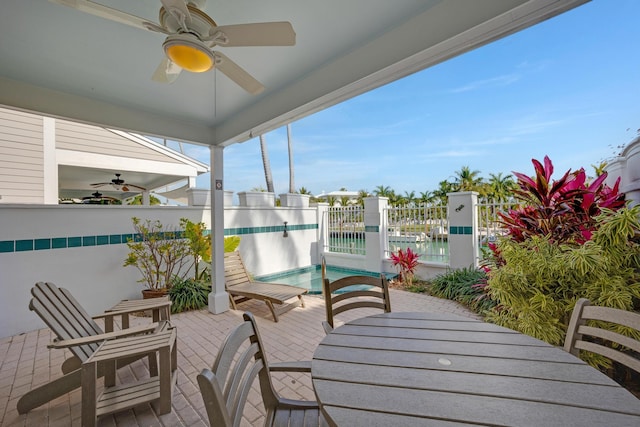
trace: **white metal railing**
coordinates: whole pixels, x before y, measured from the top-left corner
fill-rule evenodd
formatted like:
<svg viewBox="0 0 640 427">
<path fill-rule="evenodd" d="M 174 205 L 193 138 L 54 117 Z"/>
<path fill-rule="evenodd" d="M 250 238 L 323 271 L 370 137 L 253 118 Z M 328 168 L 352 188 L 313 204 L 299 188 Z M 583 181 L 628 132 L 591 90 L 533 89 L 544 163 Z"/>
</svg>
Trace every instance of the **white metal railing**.
<svg viewBox="0 0 640 427">
<path fill-rule="evenodd" d="M 328 235 L 329 239 L 327 247 L 325 249 L 329 252 L 347 253 L 351 254 L 366 255 L 365 242 L 364 209 L 362 206 L 334 206 L 328 208 Z"/>
<path fill-rule="evenodd" d="M 421 256 L 418 260 L 425 261 L 448 263 L 449 259 L 448 230 L 449 226 L 447 205 L 439 204 L 435 205 L 428 204 L 424 205 L 389 207 L 385 210 L 387 221 L 386 227 L 388 244 L 388 253 L 384 254 L 388 256 L 399 249 L 410 248 Z"/>
<path fill-rule="evenodd" d="M 483 258 L 482 250 L 487 247 L 488 243 L 492 243 L 500 236 L 504 236 L 507 232 L 506 228 L 502 223 L 498 213 L 506 213 L 511 209 L 521 206 L 518 202 L 513 201 L 511 202 L 504 202 L 480 203 L 476 204 L 478 222 L 477 227 L 477 249 L 476 253 L 480 260 Z"/>
</svg>

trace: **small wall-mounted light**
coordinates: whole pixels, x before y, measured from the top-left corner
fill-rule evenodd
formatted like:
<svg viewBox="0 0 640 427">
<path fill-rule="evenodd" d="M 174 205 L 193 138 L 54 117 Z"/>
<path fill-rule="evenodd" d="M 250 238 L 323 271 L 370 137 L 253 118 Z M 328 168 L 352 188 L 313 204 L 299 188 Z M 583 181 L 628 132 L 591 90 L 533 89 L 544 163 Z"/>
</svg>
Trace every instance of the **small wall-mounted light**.
<svg viewBox="0 0 640 427">
<path fill-rule="evenodd" d="M 283 238 L 287 238 L 288 237 L 287 222 L 286 220 L 284 223 L 284 225 Z"/>
<path fill-rule="evenodd" d="M 461 211 L 464 207 L 464 204 L 462 204 L 458 206 L 455 210 L 457 212 Z"/>
</svg>

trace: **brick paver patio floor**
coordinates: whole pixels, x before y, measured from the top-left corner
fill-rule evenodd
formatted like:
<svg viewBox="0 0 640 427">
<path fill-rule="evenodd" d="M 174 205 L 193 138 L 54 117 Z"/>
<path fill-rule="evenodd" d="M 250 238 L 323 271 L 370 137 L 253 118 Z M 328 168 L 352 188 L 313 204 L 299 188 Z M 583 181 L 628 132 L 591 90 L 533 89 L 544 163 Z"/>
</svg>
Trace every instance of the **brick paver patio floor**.
<svg viewBox="0 0 640 427">
<path fill-rule="evenodd" d="M 160 416 L 156 415 L 151 405 L 147 404 L 110 416 L 100 417 L 98 426 L 207 426 L 208 421 L 195 378 L 202 368 L 211 366 L 221 343 L 231 329 L 242 322 L 242 311 L 230 311 L 215 316 L 204 309 L 173 315 L 172 322 L 178 329 L 178 378 L 172 401 L 172 413 Z M 47 328 L 0 339 L 0 426 L 80 426 L 81 406 L 81 389 L 76 390 L 37 408 L 24 415 L 19 415 L 16 408 L 18 399 L 33 387 L 47 382 L 61 375 L 61 363 L 71 353 L 61 350 L 48 350 L 47 345 L 53 337 Z M 281 316 L 279 323 L 274 323 L 264 303 L 252 301 L 241 304 L 240 308 L 255 314 L 271 362 L 299 360 L 309 360 L 321 339 L 325 336 L 321 324 L 325 317 L 324 301 L 317 296 L 306 296 L 306 308 L 297 308 Z M 428 296 L 391 289 L 392 311 L 446 312 L 471 317 L 477 316 L 457 303 Z M 274 376 L 277 390 L 286 397 L 302 399 L 315 399 L 309 374 L 278 374 Z M 263 424 L 264 409 L 258 389 L 255 383 L 244 412 L 243 426 L 258 426 Z M 144 361 L 139 361 L 118 371 L 119 380 L 124 381 L 149 375 Z M 345 313 L 340 320 L 367 315 L 368 308 L 355 313 Z M 135 318 L 133 324 L 148 322 L 147 318 Z M 369 314 L 380 312 L 373 310 Z"/>
</svg>

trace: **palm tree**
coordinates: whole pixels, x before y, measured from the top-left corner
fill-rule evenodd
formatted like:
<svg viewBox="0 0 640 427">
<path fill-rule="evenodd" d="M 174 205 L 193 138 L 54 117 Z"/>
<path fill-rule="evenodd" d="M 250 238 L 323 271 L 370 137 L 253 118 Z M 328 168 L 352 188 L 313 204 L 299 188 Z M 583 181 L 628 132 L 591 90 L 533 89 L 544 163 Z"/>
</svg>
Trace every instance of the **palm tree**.
<svg viewBox="0 0 640 427">
<path fill-rule="evenodd" d="M 446 180 L 444 180 L 439 182 L 439 188 L 433 192 L 433 197 L 439 199 L 441 204 L 446 205 L 448 201 L 447 193 L 453 192 L 455 189 L 455 185 Z"/>
<path fill-rule="evenodd" d="M 421 192 L 420 195 L 419 200 L 421 204 L 428 204 L 433 202 L 435 198 L 435 196 L 433 192 L 428 190 L 424 192 Z"/>
<path fill-rule="evenodd" d="M 264 138 L 264 134 L 259 136 L 263 163 L 264 170 L 266 183 L 268 192 L 274 192 L 273 180 L 271 170 L 270 163 L 268 155 L 266 142 Z"/>
<path fill-rule="evenodd" d="M 311 192 L 307 189 L 305 187 L 301 187 L 298 191 L 299 194 L 302 194 L 311 195 Z"/>
<path fill-rule="evenodd" d="M 289 165 L 289 193 L 295 193 L 294 176 L 294 171 L 293 150 L 293 146 L 291 136 L 291 125 L 287 123 L 287 137 L 288 143 Z"/>
<path fill-rule="evenodd" d="M 374 189 L 374 193 L 376 196 L 383 197 L 390 197 L 390 196 L 393 192 L 393 190 L 388 186 L 379 185 Z"/>
<path fill-rule="evenodd" d="M 501 173 L 496 174 L 490 173 L 489 175 L 487 197 L 497 202 L 504 202 L 511 198 L 513 191 L 518 187 L 511 174 L 505 176 Z"/>
<path fill-rule="evenodd" d="M 357 205 L 364 207 L 364 199 L 367 197 L 369 197 L 369 192 L 366 190 L 363 189 L 359 190 L 357 198 Z"/>
<path fill-rule="evenodd" d="M 477 191 L 480 189 L 483 179 L 479 177 L 480 171 L 476 170 L 471 171 L 468 166 L 463 166 L 460 170 L 455 172 L 455 183 L 457 191 Z"/>
<path fill-rule="evenodd" d="M 405 191 L 405 195 L 403 198 L 405 203 L 409 205 L 415 205 L 416 200 L 415 191 L 410 191 L 412 192 Z"/>
</svg>

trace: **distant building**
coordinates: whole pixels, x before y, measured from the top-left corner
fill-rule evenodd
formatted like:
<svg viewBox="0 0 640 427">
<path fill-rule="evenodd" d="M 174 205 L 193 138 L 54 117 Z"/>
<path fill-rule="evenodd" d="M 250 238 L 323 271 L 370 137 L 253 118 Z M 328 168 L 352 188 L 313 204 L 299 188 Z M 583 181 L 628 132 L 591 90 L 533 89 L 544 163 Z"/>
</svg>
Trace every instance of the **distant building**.
<svg viewBox="0 0 640 427">
<path fill-rule="evenodd" d="M 348 204 L 354 204 L 358 202 L 359 192 L 355 191 L 347 191 L 341 190 L 339 191 L 333 191 L 328 193 L 324 193 L 324 191 L 320 194 L 315 196 L 316 199 L 320 201 L 328 201 L 330 197 L 334 197 L 336 201 L 336 205 L 342 205 L 342 201 L 344 197 L 348 197 Z"/>
<path fill-rule="evenodd" d="M 0 203 L 33 204 L 57 204 L 61 201 L 81 200 L 97 192 L 102 195 L 120 200 L 143 193 L 143 199 L 151 193 L 162 195 L 164 190 L 172 189 L 166 196 L 186 204 L 187 189 L 195 187 L 196 176 L 209 171 L 209 166 L 140 135 L 7 109 L 0 107 Z M 125 180 L 122 185 L 117 185 L 117 179 Z"/>
</svg>

